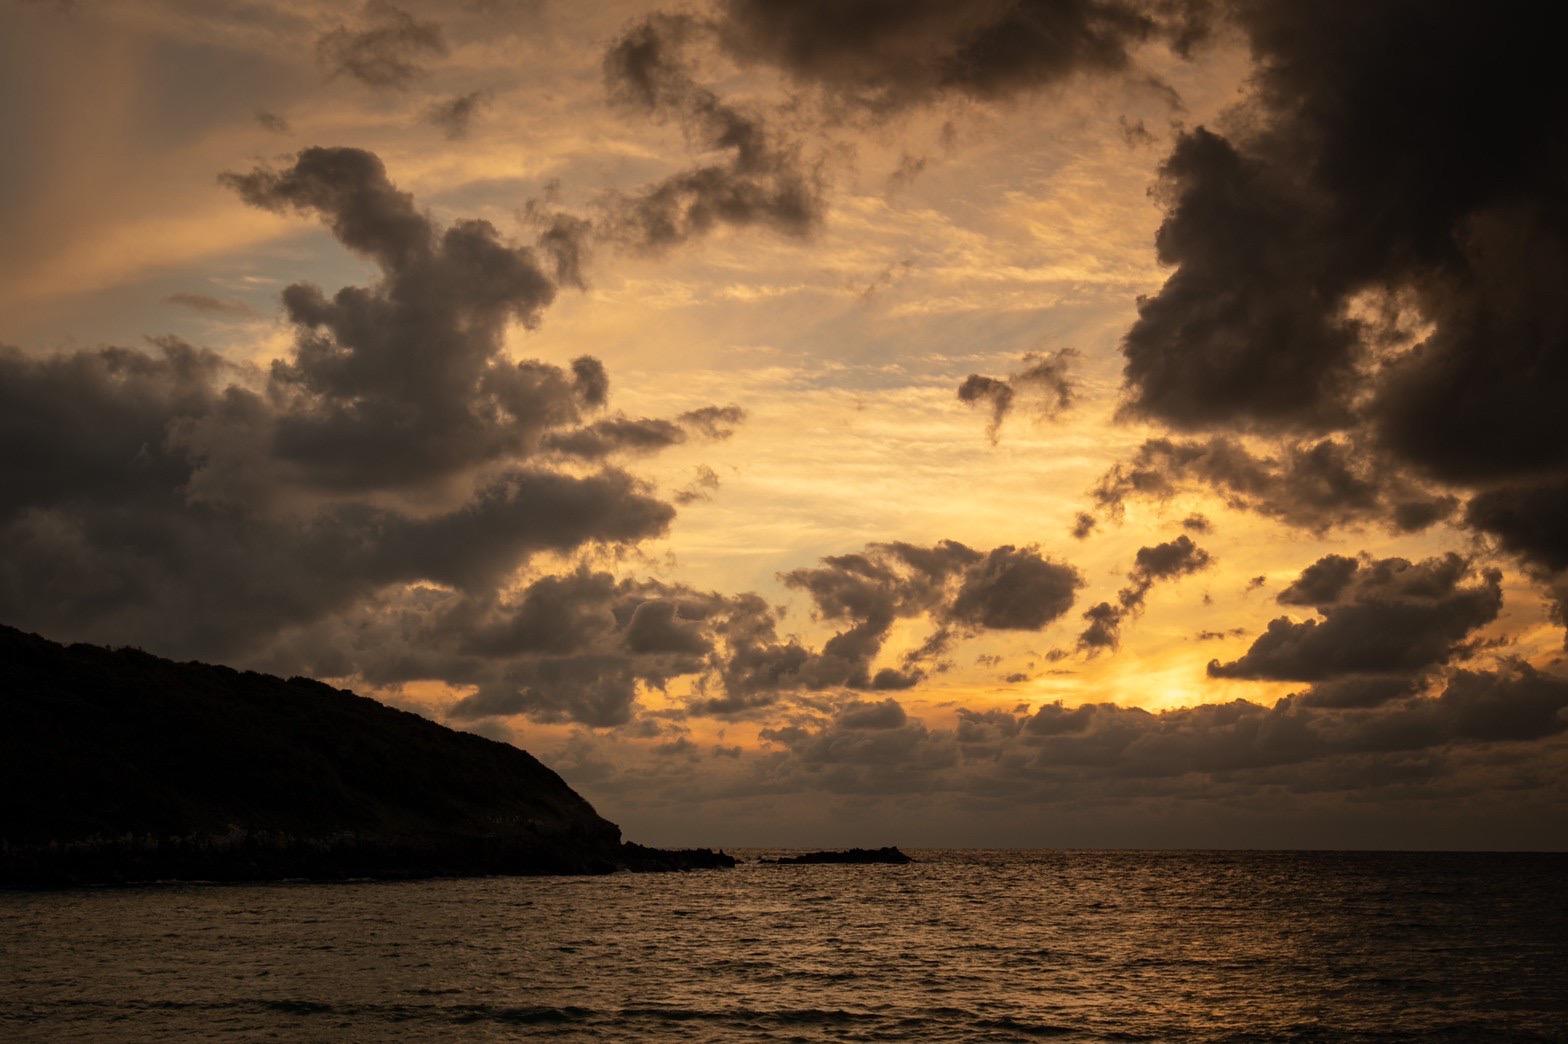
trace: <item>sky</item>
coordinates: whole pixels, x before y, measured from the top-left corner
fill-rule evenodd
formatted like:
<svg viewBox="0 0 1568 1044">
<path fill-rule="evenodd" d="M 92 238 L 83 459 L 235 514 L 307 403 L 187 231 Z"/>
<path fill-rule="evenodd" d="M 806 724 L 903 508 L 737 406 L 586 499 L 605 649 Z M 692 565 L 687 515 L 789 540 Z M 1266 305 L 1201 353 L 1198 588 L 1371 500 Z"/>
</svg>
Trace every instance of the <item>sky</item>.
<svg viewBox="0 0 1568 1044">
<path fill-rule="evenodd" d="M 1567 100 L 1549 36 L 1506 8 L 1399 0 L 1328 6 L 1276 0 L 715 0 L 712 4 L 255 0 L 2 0 L 0 16 L 0 303 L 0 621 L 49 636 L 324 680 L 536 753 L 636 841 L 682 845 L 1564 848 L 1568 794 L 1568 424 Z"/>
</svg>

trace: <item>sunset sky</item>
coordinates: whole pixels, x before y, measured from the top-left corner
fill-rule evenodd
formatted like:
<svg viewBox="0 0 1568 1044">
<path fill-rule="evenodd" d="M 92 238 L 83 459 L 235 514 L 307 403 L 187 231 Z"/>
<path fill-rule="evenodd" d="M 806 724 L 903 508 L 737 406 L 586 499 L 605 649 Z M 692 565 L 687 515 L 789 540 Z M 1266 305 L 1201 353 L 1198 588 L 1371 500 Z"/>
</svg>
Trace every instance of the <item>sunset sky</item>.
<svg viewBox="0 0 1568 1044">
<path fill-rule="evenodd" d="M 1568 792 L 1568 692 L 1561 599 L 1568 597 L 1568 104 L 1553 41 L 1500 5 L 1169 0 L 627 3 L 247 0 L 0 0 L 0 433 L 0 622 L 50 636 L 325 680 L 536 753 L 637 841 L 672 844 L 1126 845 L 1563 848 Z"/>
</svg>

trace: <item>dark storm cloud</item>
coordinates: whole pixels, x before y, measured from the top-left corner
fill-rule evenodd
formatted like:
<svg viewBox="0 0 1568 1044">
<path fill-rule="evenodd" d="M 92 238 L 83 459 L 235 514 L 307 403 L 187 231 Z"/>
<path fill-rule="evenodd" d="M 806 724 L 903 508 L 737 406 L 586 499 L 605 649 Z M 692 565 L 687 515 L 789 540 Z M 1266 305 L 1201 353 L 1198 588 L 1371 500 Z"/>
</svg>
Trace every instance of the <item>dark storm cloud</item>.
<svg viewBox="0 0 1568 1044">
<path fill-rule="evenodd" d="M 1181 534 L 1171 541 L 1139 548 L 1135 555 L 1134 563 L 1127 576 L 1128 584 L 1119 591 L 1116 604 L 1101 602 L 1086 610 L 1083 616 L 1088 624 L 1078 637 L 1079 647 L 1092 652 L 1119 646 L 1121 624 L 1127 617 L 1136 615 L 1142 611 L 1148 593 L 1156 582 L 1185 576 L 1205 569 L 1213 562 L 1209 553 L 1196 545 L 1187 535 Z"/>
<path fill-rule="evenodd" d="M 1227 141 L 1201 129 L 1183 137 L 1161 171 L 1172 205 L 1155 241 L 1161 263 L 1177 268 L 1158 294 L 1139 303 L 1139 318 L 1125 337 L 1126 382 L 1133 395 L 1127 409 L 1181 428 L 1199 428 L 1215 424 L 1319 430 L 1342 426 L 1350 418 L 1346 404 L 1356 341 L 1354 326 L 1321 303 L 1328 290 L 1303 282 L 1304 254 L 1314 244 L 1287 187 L 1270 185 L 1270 170 L 1239 155 Z"/>
<path fill-rule="evenodd" d="M 1160 292 L 1144 301 L 1125 343 L 1128 412 L 1180 428 L 1272 432 L 1291 440 L 1346 428 L 1380 474 L 1408 473 L 1475 495 L 1464 520 L 1537 568 L 1555 589 L 1568 556 L 1548 525 L 1535 525 L 1541 508 L 1568 495 L 1568 429 L 1558 420 L 1568 389 L 1568 226 L 1560 200 L 1568 166 L 1568 86 L 1539 72 L 1558 63 L 1553 39 L 1513 11 L 1407 0 L 1328 6 L 1257 0 L 1228 8 L 1251 44 L 1256 64 L 1252 95 L 1225 135 L 1201 128 L 1183 135 L 1165 165 L 1161 191 L 1168 211 L 1157 241 L 1161 258 L 1176 268 Z M 1451 513 L 1452 500 L 1384 496 L 1375 508 L 1403 530 L 1417 529 Z M 1367 502 L 1351 497 L 1313 512 L 1325 523 L 1368 516 Z M 1274 489 L 1250 500 L 1287 521 L 1296 515 L 1292 489 Z"/>
<path fill-rule="evenodd" d="M 475 90 L 434 104 L 427 109 L 425 114 L 427 121 L 441 129 L 449 140 L 457 140 L 467 137 L 476 116 L 490 102 L 490 93 L 484 90 Z"/>
<path fill-rule="evenodd" d="M 556 284 L 531 248 L 509 244 L 485 221 L 463 221 L 440 229 L 390 182 L 377 156 L 360 150 L 311 148 L 301 152 L 291 167 L 225 176 L 248 203 L 269 209 L 318 215 L 345 245 L 376 262 L 384 278 L 375 287 L 347 287 L 330 297 L 311 284 L 295 284 L 284 290 L 283 301 L 298 338 L 294 358 L 272 365 L 268 397 L 279 404 L 273 437 L 277 453 L 322 487 L 347 489 L 433 481 L 494 460 L 542 451 L 596 458 L 621 450 L 652 450 L 681 441 L 688 429 L 717 432 L 721 424 L 741 420 L 735 407 L 704 407 L 672 421 L 612 417 L 583 424 L 584 415 L 603 406 L 609 383 L 601 365 L 585 356 L 567 369 L 535 361 L 512 362 L 503 351 L 503 335 L 510 321 L 533 327 L 556 295 Z"/>
<path fill-rule="evenodd" d="M 958 3 L 930 0 L 896 3 L 826 0 L 727 0 L 719 5 L 712 27 L 725 50 L 742 63 L 763 63 L 781 68 L 799 83 L 819 86 L 843 103 L 880 112 L 929 103 L 951 94 L 991 101 L 1058 84 L 1077 73 L 1119 73 L 1132 65 L 1130 50 L 1147 39 L 1164 38 L 1183 51 L 1207 33 L 1207 3 L 1134 3 L 1115 0 L 1031 0 Z"/>
<path fill-rule="evenodd" d="M 687 16 L 653 14 L 632 27 L 611 46 L 604 58 L 604 76 L 612 97 L 624 106 L 648 116 L 678 120 L 692 142 L 705 152 L 725 154 L 724 158 L 684 170 L 614 200 L 604 234 L 635 249 L 658 252 L 704 234 L 721 225 L 765 227 L 789 236 L 806 236 L 820 224 L 823 208 L 821 176 L 803 158 L 801 146 L 771 133 L 762 114 L 729 103 L 694 79 L 684 52 L 697 24 Z"/>
<path fill-rule="evenodd" d="M 4 482 L 0 482 L 0 519 L 11 520 L 30 509 L 50 509 L 76 503 L 110 507 L 145 497 L 160 498 L 190 479 L 194 465 L 168 443 L 171 427 L 205 415 L 219 406 L 215 384 L 237 376 L 237 370 L 215 353 L 172 338 L 158 342 L 153 353 L 116 347 L 36 358 L 12 347 L 0 346 L 0 440 L 5 445 Z"/>
<path fill-rule="evenodd" d="M 1114 465 L 1091 493 L 1100 509 L 1115 517 L 1130 497 L 1168 498 L 1185 489 L 1206 488 L 1219 493 L 1234 508 L 1254 511 L 1304 529 L 1321 532 L 1333 526 L 1360 521 L 1381 521 L 1399 531 L 1415 531 L 1450 516 L 1458 506 L 1457 499 L 1387 469 L 1378 458 L 1346 441 L 1331 438 L 1282 444 L 1277 455 L 1256 454 L 1237 438 L 1216 435 L 1206 439 L 1147 439 L 1131 459 Z"/>
<path fill-rule="evenodd" d="M 1326 556 L 1308 568 L 1277 597 L 1283 605 L 1311 605 L 1322 619 L 1297 621 L 1285 616 L 1273 620 L 1242 657 L 1230 663 L 1210 662 L 1210 677 L 1305 681 L 1315 683 L 1302 701 L 1333 706 L 1358 706 L 1385 701 L 1413 690 L 1429 671 L 1471 651 L 1466 643 L 1476 631 L 1495 620 L 1502 606 L 1501 577 L 1495 570 L 1476 574 L 1467 559 L 1450 554 L 1413 563 L 1401 558 L 1355 560 L 1335 555 Z"/>
<path fill-rule="evenodd" d="M 1435 330 L 1381 375 L 1369 414 L 1384 441 L 1410 460 L 1445 478 L 1478 478 L 1545 465 L 1555 468 L 1568 450 L 1568 441 L 1543 420 L 1568 376 L 1560 357 L 1566 306 L 1548 287 L 1562 282 L 1566 226 L 1553 214 L 1563 171 L 1564 87 L 1539 81 L 1534 72 L 1556 61 L 1550 45 L 1528 23 L 1502 11 L 1476 12 L 1469 4 L 1385 2 L 1316 9 L 1284 2 L 1239 4 L 1233 10 L 1258 59 L 1256 117 L 1234 141 L 1200 129 L 1180 140 L 1165 174 L 1170 210 L 1158 240 L 1164 260 L 1179 267 L 1163 290 L 1147 302 L 1127 343 L 1128 377 L 1136 411 L 1183 426 L 1247 424 L 1296 428 L 1342 424 L 1350 413 L 1356 366 L 1376 346 L 1377 322 L 1348 316 L 1349 299 L 1364 290 L 1400 293 Z"/>
<path fill-rule="evenodd" d="M 957 399 L 972 406 L 985 404 L 990 410 L 988 434 L 993 443 L 997 441 L 1001 425 L 1009 413 L 1018 405 L 1042 419 L 1053 419 L 1074 404 L 1076 386 L 1070 376 L 1070 368 L 1079 353 L 1072 349 L 1063 349 L 1054 353 L 1030 353 L 1024 356 L 1024 369 L 1003 379 L 976 374 L 969 375 L 957 390 Z"/>
<path fill-rule="evenodd" d="M 1495 537 L 1504 549 L 1545 570 L 1556 571 L 1568 570 L 1568 482 L 1510 485 L 1487 490 L 1474 497 L 1466 507 L 1465 518 L 1470 525 Z"/>
<path fill-rule="evenodd" d="M 190 292 L 181 292 L 164 297 L 164 303 L 171 304 L 203 314 L 242 317 L 250 317 L 255 315 L 254 310 L 245 302 L 232 299 L 222 299 L 210 295 Z"/>
<path fill-rule="evenodd" d="M 249 434 L 247 408 L 260 401 L 231 383 L 246 375 L 212 354 L 169 338 L 157 356 L 120 348 L 33 359 L 11 349 L 0 357 L 0 387 L 6 442 L 18 455 L 7 465 L 0 519 L 10 526 L 5 615 L 96 634 L 95 625 L 146 604 L 147 618 L 127 625 L 134 633 L 241 632 L 273 615 L 288 621 L 332 608 L 357 590 L 422 577 L 465 586 L 486 584 L 496 569 L 536 550 L 567 550 L 588 539 L 632 540 L 662 532 L 672 513 L 624 474 L 609 471 L 585 479 L 514 467 L 479 487 L 472 499 L 448 512 L 415 517 L 353 501 L 332 503 L 305 517 L 269 510 L 270 489 L 243 503 L 197 498 L 208 471 L 232 463 L 193 453 L 193 431 L 220 432 L 239 402 L 240 439 Z M 223 451 L 263 455 L 267 448 L 238 445 Z"/>
<path fill-rule="evenodd" d="M 425 73 L 421 60 L 446 55 L 447 47 L 439 23 L 421 21 L 386 0 L 368 0 L 361 13 L 360 24 L 354 28 L 340 25 L 323 34 L 316 43 L 317 57 L 333 76 L 346 75 L 374 88 L 402 88 Z"/>
<path fill-rule="evenodd" d="M 666 505 L 638 493 L 628 478 L 609 473 L 585 479 L 539 472 L 511 472 L 479 491 L 474 500 L 446 513 L 420 518 L 362 504 L 336 504 L 304 516 L 260 517 L 243 508 L 188 503 L 179 487 L 162 486 L 150 468 L 135 487 L 112 499 L 99 490 L 96 503 L 67 497 L 50 506 L 40 496 L 2 525 L 7 552 L 0 566 L 0 614 L 46 632 L 99 641 L 132 642 L 179 655 L 252 661 L 280 629 L 319 625 L 390 586 L 430 580 L 481 596 L 491 591 L 520 563 L 539 551 L 569 551 L 589 541 L 637 541 L 663 532 L 671 513 Z M 380 652 L 397 656 L 395 644 Z"/>
</svg>

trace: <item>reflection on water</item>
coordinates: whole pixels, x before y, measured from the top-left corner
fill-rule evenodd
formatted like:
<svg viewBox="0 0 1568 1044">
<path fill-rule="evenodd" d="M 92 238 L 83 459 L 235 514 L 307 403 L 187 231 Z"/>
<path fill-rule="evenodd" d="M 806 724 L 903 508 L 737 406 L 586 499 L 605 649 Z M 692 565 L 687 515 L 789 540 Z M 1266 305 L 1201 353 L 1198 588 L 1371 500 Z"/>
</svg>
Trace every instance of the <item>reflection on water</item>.
<svg viewBox="0 0 1568 1044">
<path fill-rule="evenodd" d="M 0 896 L 0 1037 L 10 1040 L 164 1036 L 446 1038 L 549 1034 L 574 1038 L 1014 1040 L 1035 1035 L 1069 1039 L 1435 1038 L 1568 1040 L 1567 856 L 1272 853 L 917 852 L 917 866 L 760 866 L 685 874 L 313 885 L 171 887 Z"/>
</svg>

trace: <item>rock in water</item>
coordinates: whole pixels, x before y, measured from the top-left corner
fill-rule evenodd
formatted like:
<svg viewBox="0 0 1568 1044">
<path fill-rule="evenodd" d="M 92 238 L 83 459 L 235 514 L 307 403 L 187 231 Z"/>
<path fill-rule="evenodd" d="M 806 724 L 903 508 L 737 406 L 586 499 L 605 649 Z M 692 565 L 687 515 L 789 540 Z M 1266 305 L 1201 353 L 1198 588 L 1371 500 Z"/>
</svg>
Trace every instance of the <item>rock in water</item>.
<svg viewBox="0 0 1568 1044">
<path fill-rule="evenodd" d="M 349 692 L 303 678 L 288 679 L 197 663 L 176 663 L 135 650 L 61 644 L 0 626 L 0 885 L 24 887 L 175 879 L 236 880 L 501 874 L 582 873 L 731 866 L 735 861 L 721 852 L 656 850 L 621 842 L 620 828 L 601 817 L 553 771 L 515 747 L 451 729 Z"/>
<path fill-rule="evenodd" d="M 876 849 L 853 848 L 845 851 L 820 851 L 780 857 L 776 859 L 760 859 L 759 862 L 789 865 L 808 864 L 907 864 L 915 861 L 893 845 Z"/>
</svg>

